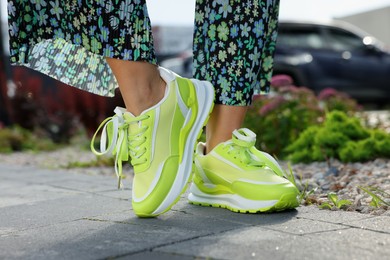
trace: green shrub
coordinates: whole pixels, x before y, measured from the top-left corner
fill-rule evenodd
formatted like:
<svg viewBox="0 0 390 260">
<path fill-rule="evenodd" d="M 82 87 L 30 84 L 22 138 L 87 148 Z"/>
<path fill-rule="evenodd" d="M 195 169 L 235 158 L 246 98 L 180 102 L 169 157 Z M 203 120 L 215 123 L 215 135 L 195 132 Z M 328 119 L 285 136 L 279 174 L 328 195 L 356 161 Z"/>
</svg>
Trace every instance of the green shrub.
<svg viewBox="0 0 390 260">
<path fill-rule="evenodd" d="M 257 141 L 256 145 L 259 149 L 263 150 L 280 158 L 285 158 L 289 152 L 284 149 L 297 139 L 301 133 L 309 127 L 315 125 L 319 125 L 323 120 L 327 110 L 332 111 L 334 110 L 354 112 L 359 108 L 355 101 L 344 94 L 333 89 L 326 89 L 321 92 L 318 99 L 314 92 L 307 88 L 294 86 L 291 78 L 285 75 L 279 75 L 272 78 L 272 90 L 270 94 L 262 96 L 255 96 L 252 106 L 248 110 L 243 126 L 249 128 L 257 134 Z M 313 156 L 318 159 L 323 158 L 323 151 L 313 148 L 316 150 Z M 358 133 L 352 129 L 350 134 L 346 136 L 355 135 L 354 138 L 358 138 L 365 133 Z M 318 142 L 330 142 L 332 138 L 324 139 L 319 137 Z M 339 136 L 333 133 L 333 138 L 337 140 L 333 140 L 334 144 L 328 144 L 335 146 Z M 333 150 L 328 150 L 324 152 L 329 156 L 333 156 Z M 304 158 L 305 151 L 301 151 L 301 155 L 294 155 L 300 158 Z"/>
<path fill-rule="evenodd" d="M 290 154 L 289 158 L 294 162 L 300 162 L 323 161 L 329 158 L 334 158 L 339 159 L 344 162 L 357 161 L 365 161 L 381 157 L 390 158 L 390 135 L 380 130 L 367 129 L 363 127 L 358 119 L 354 117 L 348 116 L 343 112 L 339 111 L 332 111 L 327 114 L 325 122 L 320 126 L 312 126 L 307 129 L 300 135 L 298 139 L 286 148 L 286 152 Z"/>
<path fill-rule="evenodd" d="M 20 148 L 22 141 L 21 142 L 22 138 L 20 134 L 15 133 L 10 129 L 6 128 L 4 129 L 0 129 L 0 153 L 9 153 Z"/>
<path fill-rule="evenodd" d="M 312 91 L 302 88 L 291 87 L 281 90 L 282 94 L 270 97 L 264 96 L 254 100 L 253 104 L 249 109 L 243 126 L 250 128 L 257 134 L 257 141 L 256 146 L 263 150 L 280 157 L 284 156 L 283 150 L 291 141 L 296 139 L 300 133 L 310 125 L 315 124 L 321 117 L 324 112 L 315 105 L 315 96 Z"/>
<path fill-rule="evenodd" d="M 45 138 L 36 134 L 35 134 L 30 131 L 25 129 L 18 126 L 15 126 L 11 128 L 6 128 L 0 129 L 0 153 L 10 153 L 15 151 L 32 150 L 36 151 L 39 150 L 51 150 L 55 149 L 58 145 L 55 145 L 49 138 Z"/>
<path fill-rule="evenodd" d="M 346 143 L 344 147 L 340 149 L 339 156 L 342 161 L 365 161 L 380 157 L 390 158 L 390 135 L 382 131 L 378 130 L 371 130 L 370 135 L 366 138 L 361 140 L 355 141 L 350 141 Z"/>
</svg>

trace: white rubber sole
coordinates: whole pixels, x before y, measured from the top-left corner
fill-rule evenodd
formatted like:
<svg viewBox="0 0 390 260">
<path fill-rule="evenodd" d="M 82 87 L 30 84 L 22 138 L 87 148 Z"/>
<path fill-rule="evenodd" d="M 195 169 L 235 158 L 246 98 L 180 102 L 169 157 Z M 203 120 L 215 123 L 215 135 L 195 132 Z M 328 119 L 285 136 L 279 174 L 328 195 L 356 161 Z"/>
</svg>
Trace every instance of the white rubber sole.
<svg viewBox="0 0 390 260">
<path fill-rule="evenodd" d="M 175 203 L 184 190 L 185 185 L 187 184 L 191 175 L 194 152 L 195 146 L 200 133 L 208 118 L 211 111 L 210 111 L 213 106 L 214 98 L 215 95 L 214 88 L 210 82 L 204 81 L 200 81 L 195 79 L 191 79 L 191 80 L 195 87 L 197 96 L 198 106 L 198 114 L 194 124 L 190 132 L 185 145 L 182 162 L 179 166 L 177 174 L 171 189 L 166 197 L 160 205 L 152 214 L 156 216 L 163 213 L 171 208 Z"/>
</svg>

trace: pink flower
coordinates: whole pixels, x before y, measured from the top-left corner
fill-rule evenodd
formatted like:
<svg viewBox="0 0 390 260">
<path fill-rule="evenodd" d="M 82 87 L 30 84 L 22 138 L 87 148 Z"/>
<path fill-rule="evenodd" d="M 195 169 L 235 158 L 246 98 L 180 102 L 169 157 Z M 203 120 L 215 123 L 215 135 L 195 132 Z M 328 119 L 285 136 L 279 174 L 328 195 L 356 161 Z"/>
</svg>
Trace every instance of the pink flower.
<svg viewBox="0 0 390 260">
<path fill-rule="evenodd" d="M 314 94 L 313 90 L 311 90 L 311 89 L 304 86 L 300 86 L 302 87 L 299 87 L 300 92 L 303 93 L 310 94 Z"/>
<path fill-rule="evenodd" d="M 293 85 L 293 80 L 290 76 L 282 74 L 280 75 L 276 75 L 272 77 L 271 82 L 271 86 L 275 88 L 283 87 L 285 86 L 289 86 Z"/>
<path fill-rule="evenodd" d="M 338 91 L 332 88 L 326 88 L 324 89 L 319 93 L 318 98 L 320 100 L 324 100 L 334 96 L 338 95 Z"/>
<path fill-rule="evenodd" d="M 289 86 L 281 86 L 279 90 L 280 93 L 294 93 L 298 91 L 298 87 L 291 85 L 287 85 Z"/>
<path fill-rule="evenodd" d="M 275 98 L 268 103 L 264 105 L 260 108 L 259 113 L 262 117 L 263 116 L 274 110 L 279 107 L 279 106 L 285 102 L 285 99 L 281 96 L 276 96 Z"/>
</svg>

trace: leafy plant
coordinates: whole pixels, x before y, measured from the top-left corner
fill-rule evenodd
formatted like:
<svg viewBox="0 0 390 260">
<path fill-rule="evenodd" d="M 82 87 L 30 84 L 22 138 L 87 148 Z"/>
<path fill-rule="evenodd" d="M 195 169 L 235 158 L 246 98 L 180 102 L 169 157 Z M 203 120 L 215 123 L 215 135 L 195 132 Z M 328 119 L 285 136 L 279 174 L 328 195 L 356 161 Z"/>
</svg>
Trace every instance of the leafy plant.
<svg viewBox="0 0 390 260">
<path fill-rule="evenodd" d="M 336 110 L 341 111 L 348 112 L 361 110 L 361 108 L 354 99 L 350 98 L 346 93 L 340 92 L 332 88 L 325 88 L 318 94 L 318 98 L 320 105 L 324 107 L 327 111 L 332 111 Z"/>
<path fill-rule="evenodd" d="M 390 158 L 390 135 L 382 131 L 378 130 L 370 130 L 370 135 L 366 138 L 361 140 L 353 141 L 348 141 L 342 148 L 339 152 L 339 156 L 341 160 L 346 162 L 351 161 L 365 161 L 379 157 Z"/>
<path fill-rule="evenodd" d="M 248 112 L 243 125 L 253 130 L 257 135 L 257 141 L 256 146 L 260 149 L 272 154 L 276 155 L 280 158 L 284 158 L 290 153 L 284 149 L 297 139 L 304 130 L 311 126 L 319 125 L 323 122 L 325 115 L 325 111 L 331 111 L 336 110 L 350 113 L 360 109 L 356 102 L 345 94 L 332 89 L 325 89 L 317 97 L 313 91 L 305 87 L 300 87 L 294 86 L 292 79 L 286 75 L 277 75 L 272 78 L 271 87 L 271 92 L 267 95 L 254 97 L 252 106 L 248 110 Z M 337 133 L 334 138 L 338 138 Z M 320 150 L 316 153 L 322 153 Z M 327 155 L 332 157 L 332 154 Z"/>
<path fill-rule="evenodd" d="M 301 205 L 302 201 L 308 201 L 309 196 L 314 193 L 317 189 L 318 188 L 316 188 L 309 190 L 308 186 L 308 180 L 303 186 L 303 188 L 300 188 L 300 185 L 297 184 L 295 176 L 292 170 L 292 168 L 290 164 L 288 164 L 288 171 L 284 171 L 284 175 L 286 179 L 287 179 L 298 189 L 299 193 L 299 198 L 298 196 L 299 202 Z M 300 183 L 303 183 L 302 176 L 301 174 L 300 179 Z"/>
<path fill-rule="evenodd" d="M 10 153 L 16 151 L 31 150 L 35 151 L 40 150 L 52 150 L 59 146 L 55 144 L 48 138 L 43 137 L 45 136 L 41 136 L 37 133 L 34 133 L 30 131 L 18 126 L 13 127 L 0 129 L 0 153 Z"/>
<path fill-rule="evenodd" d="M 365 161 L 379 157 L 390 158 L 390 135 L 383 131 L 364 128 L 357 117 L 350 116 L 343 112 L 339 111 L 332 111 L 327 114 L 325 122 L 321 125 L 311 126 L 301 133 L 299 137 L 291 144 L 287 147 L 285 151 L 290 154 L 289 157 L 293 162 L 300 162 L 323 161 L 329 158 L 334 158 L 339 159 L 344 162 L 357 161 Z"/>
<path fill-rule="evenodd" d="M 318 106 L 318 101 L 315 96 L 314 92 L 304 87 L 300 88 L 288 84 L 289 80 L 278 82 L 279 86 L 273 85 L 273 91 L 268 95 L 255 97 L 252 105 L 249 109 L 243 125 L 253 130 L 257 135 L 257 141 L 256 146 L 261 149 L 271 154 L 274 154 L 281 158 L 285 157 L 284 148 L 299 136 L 299 134 L 309 126 L 318 123 L 321 119 L 324 113 L 322 109 Z"/>
<path fill-rule="evenodd" d="M 336 208 L 340 209 L 347 206 L 352 204 L 353 203 L 349 200 L 347 200 L 339 199 L 336 193 L 330 193 L 329 192 L 328 197 L 329 202 L 325 202 L 318 206 L 322 209 L 331 209 L 335 206 Z"/>
<path fill-rule="evenodd" d="M 389 206 L 390 206 L 390 203 L 381 198 L 380 195 L 389 197 L 390 199 L 390 194 L 384 191 L 377 188 L 371 187 L 366 187 L 358 186 L 358 188 L 362 190 L 368 194 L 370 197 L 371 195 L 372 200 L 370 203 L 370 205 L 376 208 L 378 208 L 382 206 L 382 205 Z"/>
</svg>

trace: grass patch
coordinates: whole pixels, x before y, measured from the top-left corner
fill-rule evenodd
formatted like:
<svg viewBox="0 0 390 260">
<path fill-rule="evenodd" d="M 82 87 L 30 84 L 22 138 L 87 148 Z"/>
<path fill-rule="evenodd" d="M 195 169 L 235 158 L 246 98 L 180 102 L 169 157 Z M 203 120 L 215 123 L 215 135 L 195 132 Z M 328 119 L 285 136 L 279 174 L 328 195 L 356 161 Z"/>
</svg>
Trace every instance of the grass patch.
<svg viewBox="0 0 390 260">
<path fill-rule="evenodd" d="M 312 204 L 310 197 L 317 189 L 317 187 L 309 190 L 309 185 L 307 180 L 304 185 L 300 185 L 299 186 L 297 182 L 290 163 L 288 165 L 288 171 L 284 170 L 284 177 L 290 181 L 298 190 L 299 191 L 299 195 L 298 200 L 299 198 L 299 202 L 301 205 L 303 201 L 304 204 Z M 303 178 L 301 174 L 300 176 L 300 183 L 302 184 L 303 182 Z"/>
<path fill-rule="evenodd" d="M 324 209 L 331 209 L 334 207 L 338 208 L 339 209 L 345 208 L 353 203 L 351 202 L 353 201 L 341 199 L 338 198 L 337 194 L 332 192 L 328 194 L 328 198 L 329 202 L 323 202 L 320 206 L 319 204 L 319 208 Z"/>
<path fill-rule="evenodd" d="M 12 127 L 0 129 L 0 153 L 10 153 L 18 151 L 51 151 L 59 148 L 63 146 L 63 145 L 55 143 L 49 138 L 37 133 L 32 132 L 28 130 L 18 126 L 14 126 Z"/>
<path fill-rule="evenodd" d="M 68 163 L 64 168 L 68 169 L 81 168 L 99 167 L 103 167 L 110 166 L 110 167 L 114 165 L 115 161 L 114 157 L 103 156 L 100 156 L 95 158 L 97 159 L 86 162 L 82 162 L 78 161 Z"/>
<path fill-rule="evenodd" d="M 370 205 L 376 208 L 378 208 L 382 206 L 390 206 L 390 203 L 385 201 L 385 197 L 388 198 L 390 198 L 390 194 L 384 191 L 374 187 L 366 187 L 358 186 L 359 190 L 360 189 L 369 195 L 372 199 L 372 200 L 370 203 Z M 383 195 L 383 199 L 382 197 Z"/>
</svg>

